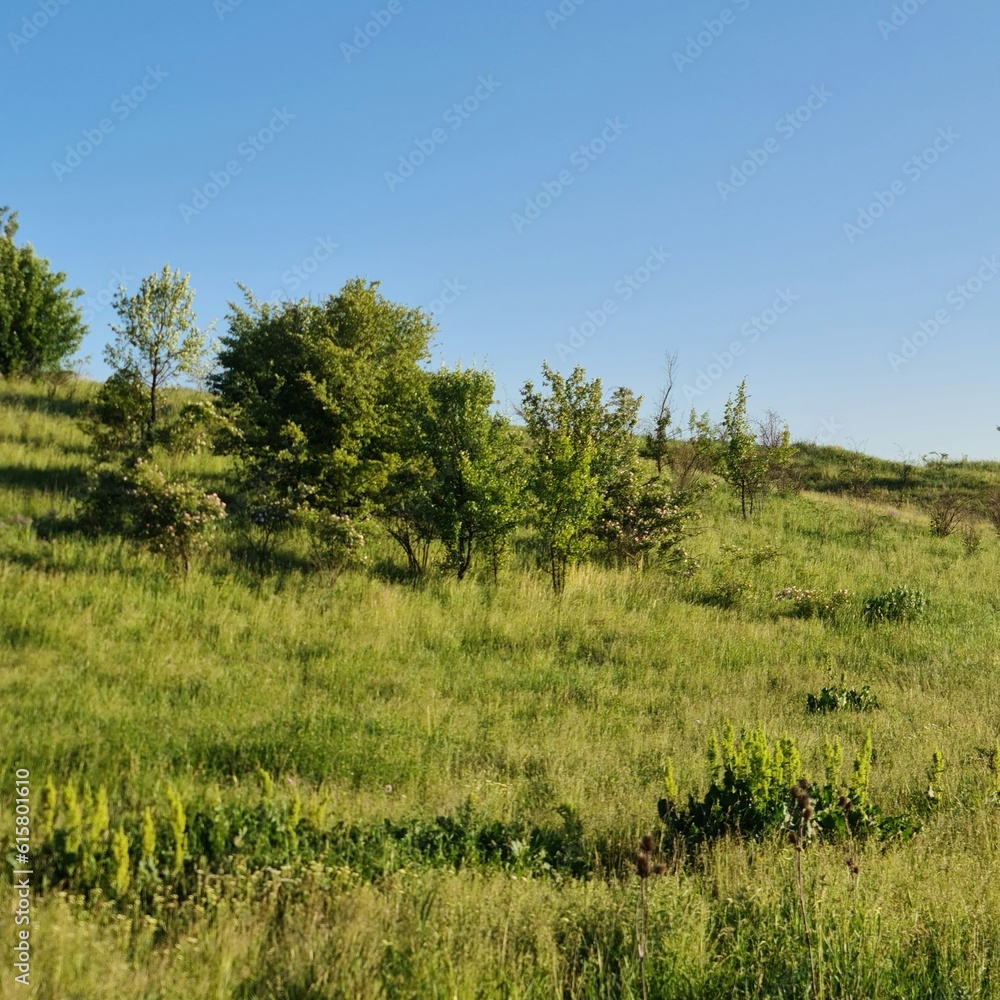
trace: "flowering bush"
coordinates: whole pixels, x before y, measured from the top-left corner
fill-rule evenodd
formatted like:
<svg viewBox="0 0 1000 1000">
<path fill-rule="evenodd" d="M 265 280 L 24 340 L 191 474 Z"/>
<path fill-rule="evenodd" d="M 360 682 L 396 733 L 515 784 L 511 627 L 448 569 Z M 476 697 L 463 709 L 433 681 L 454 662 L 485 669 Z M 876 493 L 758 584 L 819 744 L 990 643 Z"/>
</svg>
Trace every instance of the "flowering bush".
<svg viewBox="0 0 1000 1000">
<path fill-rule="evenodd" d="M 157 435 L 158 442 L 171 454 L 190 455 L 207 451 L 213 448 L 219 439 L 236 433 L 235 427 L 221 411 L 210 401 L 197 401 L 185 405 L 171 418 L 164 423 Z"/>
<path fill-rule="evenodd" d="M 207 545 L 216 527 L 226 515 L 225 504 L 215 493 L 206 494 L 191 484 L 169 480 L 155 463 L 138 457 L 115 468 L 100 468 L 93 473 L 89 489 L 83 503 L 82 524 L 96 531 L 117 533 L 145 544 L 151 549 L 181 563 L 186 571 L 192 554 Z"/>
<path fill-rule="evenodd" d="M 336 572 L 366 560 L 362 551 L 365 544 L 365 536 L 348 515 L 339 515 L 324 509 L 304 505 L 295 510 L 295 521 L 307 530 L 316 567 Z"/>
<path fill-rule="evenodd" d="M 614 558 L 622 562 L 642 566 L 651 552 L 659 551 L 667 556 L 668 561 L 686 568 L 690 561 L 682 543 L 685 536 L 690 533 L 690 523 L 702 516 L 695 508 L 694 491 L 670 494 L 657 478 L 642 483 L 635 471 L 631 470 L 612 486 L 605 498 L 605 504 L 594 529 L 594 534 Z"/>
<path fill-rule="evenodd" d="M 784 588 L 775 595 L 775 600 L 791 602 L 793 614 L 799 617 L 809 618 L 813 617 L 826 618 L 833 618 L 850 603 L 852 595 L 850 591 L 841 589 L 829 592 L 818 589 L 806 589 L 792 586 Z"/>
</svg>

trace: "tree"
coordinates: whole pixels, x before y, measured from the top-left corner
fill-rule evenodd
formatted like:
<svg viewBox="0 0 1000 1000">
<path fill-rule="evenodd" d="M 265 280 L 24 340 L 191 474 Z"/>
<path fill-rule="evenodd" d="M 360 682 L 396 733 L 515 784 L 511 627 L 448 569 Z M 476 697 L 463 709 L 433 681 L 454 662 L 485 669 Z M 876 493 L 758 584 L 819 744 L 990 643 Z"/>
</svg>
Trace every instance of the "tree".
<svg viewBox="0 0 1000 1000">
<path fill-rule="evenodd" d="M 534 503 L 533 519 L 548 564 L 554 590 L 562 593 L 568 564 L 583 555 L 593 539 L 592 531 L 603 509 L 608 492 L 634 465 L 637 455 L 635 435 L 640 400 L 624 387 L 616 390 L 608 404 L 604 403 L 600 378 L 587 382 L 585 371 L 578 366 L 568 378 L 543 365 L 543 378 L 550 388 L 547 395 L 535 391 L 530 381 L 522 389 L 522 411 L 532 446 L 529 485 Z"/>
<path fill-rule="evenodd" d="M 766 468 L 766 477 L 769 483 L 781 493 L 792 492 L 795 486 L 795 477 L 792 465 L 795 451 L 791 444 L 790 430 L 787 423 L 773 410 L 768 410 L 763 420 L 757 421 L 758 439 L 762 459 Z"/>
<path fill-rule="evenodd" d="M 642 569 L 650 554 L 657 551 L 663 553 L 671 564 L 691 568 L 691 563 L 682 544 L 689 529 L 689 522 L 701 516 L 696 509 L 696 501 L 702 489 L 671 493 L 659 477 L 646 479 L 636 465 L 616 482 L 605 497 L 603 509 L 594 528 L 594 534 L 604 545 L 615 561 Z"/>
<path fill-rule="evenodd" d="M 462 580 L 470 566 L 475 549 L 483 546 L 488 552 L 495 581 L 499 560 L 510 535 L 520 521 L 524 477 L 520 442 L 506 419 L 490 412 L 496 387 L 490 373 L 473 369 L 442 369 L 431 374 L 429 384 L 430 407 L 424 435 L 428 457 L 434 469 L 430 492 L 430 516 L 436 537 L 444 544 L 447 565 Z"/>
<path fill-rule="evenodd" d="M 755 502 L 760 495 L 767 478 L 767 463 L 747 417 L 747 404 L 746 383 L 745 378 L 738 388 L 735 399 L 731 397 L 727 400 L 723 422 L 725 447 L 723 458 L 723 475 L 727 482 L 737 490 L 740 498 L 741 512 L 744 519 L 753 513 Z"/>
<path fill-rule="evenodd" d="M 708 412 L 698 415 L 692 406 L 688 419 L 688 432 L 686 437 L 679 437 L 668 455 L 674 490 L 687 491 L 703 477 L 711 473 L 721 459 L 723 428 L 713 423 Z"/>
<path fill-rule="evenodd" d="M 243 494 L 292 507 L 306 499 L 311 507 L 358 519 L 377 511 L 392 476 L 403 475 L 420 453 L 412 437 L 415 416 L 426 406 L 427 374 L 421 367 L 434 326 L 422 312 L 388 301 L 380 294 L 378 284 L 357 278 L 321 302 L 259 302 L 244 288 L 245 304 L 231 306 L 228 333 L 222 339 L 218 372 L 210 378 L 210 386 L 230 410 L 239 433 L 233 437 L 233 449 L 240 459 Z"/>
<path fill-rule="evenodd" d="M 206 332 L 195 328 L 194 293 L 189 284 L 189 275 L 183 275 L 166 265 L 162 272 L 143 279 L 138 293 L 130 297 L 121 285 L 113 303 L 121 321 L 119 325 L 111 325 L 117 339 L 105 348 L 105 361 L 117 372 L 131 372 L 146 386 L 149 401 L 146 434 L 150 436 L 158 418 L 159 393 L 178 377 L 199 378 L 206 373 Z"/>
<path fill-rule="evenodd" d="M 0 210 L 0 375 L 5 377 L 40 373 L 57 369 L 62 361 L 77 350 L 87 330 L 75 300 L 84 293 L 79 289 L 71 290 L 64 287 L 65 273 L 50 271 L 49 261 L 36 255 L 30 243 L 20 247 L 13 242 L 18 230 L 17 215 L 4 206 Z"/>
<path fill-rule="evenodd" d="M 646 454 L 655 461 L 658 475 L 662 474 L 664 462 L 668 455 L 670 439 L 670 428 L 672 420 L 671 400 L 676 379 L 677 353 L 667 354 L 663 371 L 664 381 L 657 398 L 655 411 L 650 422 L 650 428 L 646 436 Z"/>
</svg>

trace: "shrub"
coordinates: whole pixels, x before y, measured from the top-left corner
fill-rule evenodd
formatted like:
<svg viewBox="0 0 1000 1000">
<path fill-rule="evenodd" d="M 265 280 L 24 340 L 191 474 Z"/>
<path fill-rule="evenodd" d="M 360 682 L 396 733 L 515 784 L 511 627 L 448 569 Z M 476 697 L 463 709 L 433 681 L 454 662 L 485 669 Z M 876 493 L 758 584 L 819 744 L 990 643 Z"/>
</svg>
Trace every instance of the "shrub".
<svg viewBox="0 0 1000 1000">
<path fill-rule="evenodd" d="M 192 455 L 209 450 L 223 437 L 230 442 L 236 435 L 236 428 L 211 401 L 197 401 L 182 406 L 177 413 L 163 424 L 156 436 L 158 442 L 171 454 Z"/>
<path fill-rule="evenodd" d="M 834 618 L 849 605 L 852 597 L 852 593 L 844 588 L 829 592 L 818 589 L 805 589 L 797 587 L 786 587 L 775 595 L 775 600 L 791 602 L 792 613 L 798 617 L 809 618 L 816 617 L 828 619 Z"/>
<path fill-rule="evenodd" d="M 149 398 L 140 376 L 132 368 L 125 368 L 111 375 L 103 384 L 91 403 L 86 408 L 83 422 L 84 428 L 92 439 L 92 447 L 98 461 L 107 461 L 117 457 L 138 453 L 147 445 L 150 416 Z"/>
<path fill-rule="evenodd" d="M 610 487 L 605 499 L 605 506 L 594 529 L 595 536 L 605 547 L 610 556 L 618 562 L 642 567 L 652 552 L 661 552 L 669 564 L 685 569 L 691 564 L 682 542 L 690 532 L 689 524 L 701 516 L 696 507 L 696 501 L 701 489 L 671 494 L 659 479 L 643 481 L 634 467 Z"/>
<path fill-rule="evenodd" d="M 364 561 L 362 550 L 365 543 L 364 535 L 348 515 L 338 515 L 324 509 L 301 506 L 295 513 L 295 522 L 307 529 L 313 560 L 317 568 L 336 573 L 350 566 Z"/>
<path fill-rule="evenodd" d="M 809 791 L 814 810 L 816 835 L 830 839 L 872 836 L 882 840 L 910 838 L 920 829 L 919 820 L 908 815 L 889 816 L 869 801 L 868 788 L 873 749 L 869 736 L 854 762 L 853 777 L 845 789 L 839 778 L 844 755 L 839 743 L 827 744 L 824 750 L 825 784 L 812 786 L 801 775 L 801 757 L 795 742 L 787 736 L 771 743 L 761 729 L 743 730 L 737 739 L 730 723 L 726 723 L 721 740 L 713 733 L 708 743 L 709 787 L 702 799 L 690 794 L 686 806 L 670 791 L 658 803 L 659 816 L 670 832 L 693 844 L 729 835 L 759 839 L 791 827 L 790 789 L 796 785 Z"/>
<path fill-rule="evenodd" d="M 193 552 L 207 545 L 215 528 L 226 515 L 225 505 L 215 493 L 205 494 L 194 485 L 169 480 L 154 462 L 138 458 L 118 467 L 97 469 L 92 475 L 89 488 L 83 502 L 82 524 L 94 531 L 116 533 L 144 544 L 151 549 L 181 563 L 186 571 Z"/>
<path fill-rule="evenodd" d="M 946 537 L 953 532 L 962 518 L 966 516 L 974 506 L 975 497 L 948 489 L 942 489 L 936 493 L 928 503 L 931 522 L 931 534 L 940 537 Z"/>
<path fill-rule="evenodd" d="M 925 595 L 920 591 L 904 585 L 894 587 L 884 593 L 868 597 L 863 603 L 862 614 L 866 623 L 910 621 L 922 618 L 926 610 L 927 602 Z"/>
<path fill-rule="evenodd" d="M 866 684 L 859 690 L 853 688 L 849 689 L 845 688 L 842 679 L 840 688 L 824 687 L 818 696 L 811 694 L 807 695 L 807 710 L 811 713 L 824 713 L 848 709 L 859 711 L 869 711 L 877 709 L 880 705 L 877 698 Z"/>
</svg>

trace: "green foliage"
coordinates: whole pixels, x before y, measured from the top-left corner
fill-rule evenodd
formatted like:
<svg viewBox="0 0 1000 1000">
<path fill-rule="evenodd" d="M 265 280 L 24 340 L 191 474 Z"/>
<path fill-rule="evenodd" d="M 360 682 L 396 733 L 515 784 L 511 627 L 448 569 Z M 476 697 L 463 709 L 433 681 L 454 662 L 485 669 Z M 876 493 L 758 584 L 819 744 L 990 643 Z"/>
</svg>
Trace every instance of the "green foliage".
<svg viewBox="0 0 1000 1000">
<path fill-rule="evenodd" d="M 905 585 L 890 588 L 884 593 L 873 595 L 865 599 L 862 605 L 862 616 L 866 623 L 913 621 L 918 620 L 924 616 L 927 606 L 927 600 L 923 592 Z"/>
<path fill-rule="evenodd" d="M 45 888 L 88 895 L 106 883 L 123 909 L 137 903 L 140 912 L 158 916 L 166 890 L 181 898 L 193 895 L 202 906 L 213 899 L 204 895 L 204 878 L 192 879 L 186 860 L 194 857 L 212 873 L 274 869 L 302 872 L 314 864 L 346 867 L 369 881 L 411 868 L 498 870 L 513 874 L 582 878 L 590 874 L 592 861 L 582 822 L 574 809 L 562 804 L 555 809 L 560 823 L 544 826 L 482 818 L 468 801 L 452 815 L 394 821 L 380 820 L 358 823 L 321 823 L 303 816 L 299 795 L 287 799 L 277 796 L 266 771 L 259 770 L 263 790 L 257 801 L 223 801 L 218 797 L 207 797 L 204 803 L 185 803 L 172 785 L 167 787 L 167 835 L 159 841 L 170 848 L 161 853 L 151 808 L 145 807 L 140 821 L 128 813 L 113 835 L 93 842 L 88 866 L 79 865 L 78 819 L 74 786 L 66 785 L 64 813 L 36 850 L 38 882 Z M 130 830 L 140 837 L 141 856 L 132 859 Z M 145 891 L 153 884 L 160 888 L 156 894 Z"/>
<path fill-rule="evenodd" d="M 521 441 L 506 419 L 490 413 L 494 395 L 494 380 L 488 373 L 471 369 L 439 370 L 429 377 L 430 406 L 423 436 L 427 456 L 434 468 L 433 480 L 428 493 L 430 501 L 429 519 L 436 538 L 442 542 L 445 552 L 445 564 L 461 580 L 470 567 L 475 550 L 480 546 L 489 558 L 495 580 L 500 558 L 514 530 L 521 522 L 524 504 L 525 472 Z"/>
<path fill-rule="evenodd" d="M 101 466 L 92 472 L 89 487 L 81 505 L 81 523 L 93 532 L 114 533 L 141 543 L 173 560 L 179 561 L 186 572 L 194 553 L 208 545 L 217 526 L 226 515 L 225 505 L 214 492 L 207 494 L 192 484 L 169 480 L 156 464 L 141 457 L 113 467 Z"/>
<path fill-rule="evenodd" d="M 556 594 L 564 589 L 567 566 L 584 555 L 590 547 L 593 528 L 606 505 L 609 490 L 635 467 L 637 446 L 634 434 L 640 401 L 626 389 L 616 389 L 607 405 L 603 400 L 601 380 L 587 381 L 585 371 L 578 366 L 568 378 L 543 365 L 543 379 L 549 388 L 548 395 L 536 391 L 529 381 L 522 390 L 522 412 L 532 446 L 529 485 L 533 506 L 532 518 Z"/>
<path fill-rule="evenodd" d="M 846 589 L 827 591 L 815 588 L 786 587 L 774 594 L 776 600 L 790 603 L 792 612 L 796 617 L 834 619 L 849 606 L 853 595 Z"/>
<path fill-rule="evenodd" d="M 193 304 L 194 293 L 189 284 L 189 275 L 183 275 L 166 265 L 162 272 L 144 278 L 137 293 L 130 297 L 123 286 L 119 288 L 114 303 L 120 322 L 111 326 L 116 339 L 104 349 L 105 361 L 124 378 L 141 381 L 148 393 L 146 434 L 150 435 L 157 421 L 161 393 L 179 377 L 200 380 L 207 372 L 207 332 L 196 328 Z"/>
<path fill-rule="evenodd" d="M 50 271 L 49 261 L 36 255 L 30 243 L 19 247 L 13 242 L 18 230 L 17 215 L 4 206 L 0 210 L 0 376 L 35 375 L 53 371 L 78 348 L 87 330 L 77 300 L 84 292 L 63 287 L 66 277 L 64 273 Z"/>
<path fill-rule="evenodd" d="M 365 536 L 349 515 L 339 515 L 325 509 L 310 507 L 307 502 L 294 510 L 294 521 L 306 529 L 314 566 L 327 572 L 338 573 L 350 567 L 362 564 L 365 560 Z"/>
<path fill-rule="evenodd" d="M 105 462 L 124 456 L 141 454 L 149 445 L 148 431 L 151 418 L 149 394 L 138 372 L 131 368 L 125 368 L 110 375 L 95 396 L 85 407 L 84 428 L 91 436 L 94 453 L 98 462 Z"/>
<path fill-rule="evenodd" d="M 114 833 L 111 844 L 111 852 L 113 864 L 111 879 L 112 892 L 116 898 L 121 899 L 126 896 L 131 883 L 129 848 L 130 844 L 129 839 L 120 826 Z"/>
<path fill-rule="evenodd" d="M 908 815 L 888 816 L 868 800 L 868 788 L 873 751 L 870 734 L 854 763 L 854 777 L 846 793 L 838 781 L 843 752 L 835 745 L 824 750 L 825 785 L 814 788 L 801 774 L 801 757 L 796 743 L 787 736 L 771 743 L 761 729 L 742 730 L 738 738 L 727 721 L 720 741 L 713 733 L 708 743 L 709 787 L 703 798 L 691 794 L 682 809 L 677 796 L 662 797 L 658 806 L 660 817 L 670 834 L 682 837 L 691 845 L 729 835 L 759 839 L 783 830 L 796 829 L 800 836 L 833 838 L 874 836 L 880 839 L 906 839 L 920 830 L 919 820 Z M 789 809 L 789 788 L 797 788 L 809 793 L 810 805 L 807 831 Z"/>
<path fill-rule="evenodd" d="M 211 400 L 198 400 L 183 405 L 166 419 L 162 420 L 156 436 L 156 442 L 172 455 L 189 456 L 220 448 L 231 440 L 236 428 Z"/>
<path fill-rule="evenodd" d="M 506 419 L 491 413 L 494 396 L 494 380 L 488 373 L 472 369 L 441 369 L 428 375 L 426 402 L 413 417 L 404 460 L 381 496 L 380 518 L 405 552 L 411 571 L 421 572 L 425 568 L 429 543 L 440 542 L 444 552 L 444 568 L 461 580 L 466 576 L 478 551 L 487 556 L 496 580 L 500 559 L 514 530 L 524 519 L 525 468 L 521 438 Z"/>
<path fill-rule="evenodd" d="M 645 479 L 638 467 L 632 467 L 610 484 L 604 496 L 604 504 L 593 530 L 594 535 L 617 563 L 642 567 L 653 552 L 665 554 L 667 564 L 687 570 L 693 564 L 682 544 L 691 531 L 691 524 L 701 516 L 696 503 L 702 491 L 697 489 L 672 494 L 660 479 Z"/>
<path fill-rule="evenodd" d="M 860 690 L 844 687 L 842 679 L 840 688 L 830 687 L 824 687 L 818 696 L 810 693 L 807 697 L 807 711 L 811 713 L 826 713 L 844 710 L 865 711 L 872 711 L 879 708 L 878 698 L 870 691 L 869 685 L 864 685 Z"/>
<path fill-rule="evenodd" d="M 745 379 L 737 389 L 736 397 L 727 399 L 723 424 L 724 432 L 724 447 L 722 473 L 727 482 L 738 492 L 743 519 L 753 514 L 755 505 L 763 493 L 765 485 L 768 481 L 768 457 L 758 443 L 747 416 L 747 399 Z"/>
<path fill-rule="evenodd" d="M 230 411 L 239 433 L 231 444 L 240 461 L 241 484 L 247 496 L 287 498 L 294 509 L 302 484 L 313 489 L 310 505 L 357 517 L 376 509 L 392 475 L 400 475 L 411 451 L 413 418 L 426 405 L 427 377 L 418 365 L 427 355 L 432 323 L 423 313 L 385 300 L 376 284 L 354 279 L 322 302 L 260 303 L 245 289 L 245 305 L 231 305 L 228 333 L 222 338 L 218 372 L 209 383 Z"/>
<path fill-rule="evenodd" d="M 182 870 L 187 852 L 187 820 L 186 811 L 179 795 L 172 786 L 168 786 L 166 793 L 170 816 L 170 826 L 174 847 L 172 865 L 172 870 L 176 873 Z"/>
</svg>

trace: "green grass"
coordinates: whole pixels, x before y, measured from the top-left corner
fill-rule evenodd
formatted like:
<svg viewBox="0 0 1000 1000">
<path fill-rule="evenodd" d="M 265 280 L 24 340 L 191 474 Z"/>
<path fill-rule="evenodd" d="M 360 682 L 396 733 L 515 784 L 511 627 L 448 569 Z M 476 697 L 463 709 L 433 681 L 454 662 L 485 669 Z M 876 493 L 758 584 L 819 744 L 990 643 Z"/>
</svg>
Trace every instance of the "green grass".
<svg viewBox="0 0 1000 1000">
<path fill-rule="evenodd" d="M 413 853 L 374 874 L 342 851 L 298 863 L 283 857 L 276 872 L 250 863 L 250 847 L 201 876 L 192 857 L 182 897 L 113 904 L 101 895 L 47 891 L 36 896 L 32 990 L 11 983 L 11 921 L 0 922 L 0 997 L 638 997 L 634 928 L 636 881 L 628 862 L 641 833 L 658 829 L 656 806 L 668 757 L 682 791 L 705 790 L 705 742 L 727 720 L 797 739 L 809 774 L 820 775 L 824 740 L 840 738 L 849 763 L 870 729 L 876 751 L 871 797 L 891 808 L 922 808 L 931 753 L 939 748 L 946 762 L 939 805 L 918 837 L 901 847 L 857 846 L 861 875 L 854 889 L 839 845 L 810 847 L 804 863 L 827 997 L 1000 997 L 1000 839 L 986 756 L 1000 734 L 1000 546 L 992 535 L 970 556 L 957 537 L 934 538 L 913 495 L 875 504 L 878 523 L 870 544 L 859 526 L 872 507 L 826 490 L 840 472 L 799 497 L 769 499 L 753 523 L 743 524 L 724 486 L 712 493 L 691 551 L 702 567 L 690 578 L 580 566 L 559 600 L 525 551 L 505 570 L 497 588 L 482 579 L 398 582 L 400 560 L 387 540 L 374 536 L 372 569 L 332 577 L 305 572 L 293 544 L 264 576 L 230 558 L 240 541 L 234 529 L 186 576 L 123 543 L 55 533 L 48 539 L 17 519 L 69 513 L 89 463 L 78 410 L 89 386 L 50 400 L 42 389 L 0 384 L 0 692 L 0 840 L 11 831 L 13 769 L 30 768 L 36 801 L 45 777 L 108 786 L 113 822 L 133 831 L 144 806 L 153 805 L 163 839 L 167 784 L 177 786 L 192 815 L 217 793 L 227 809 L 260 802 L 258 767 L 271 773 L 282 809 L 297 791 L 310 830 L 431 822 L 437 815 L 558 832 L 563 804 L 579 815 L 589 871 L 586 878 L 502 864 L 472 852 L 459 867 Z M 649 971 L 652 997 L 805 997 L 810 987 L 789 847 L 776 838 L 760 844 L 726 840 L 679 864 L 652 884 Z M 921 621 L 870 627 L 860 619 L 861 599 L 901 583 L 925 591 L 930 607 Z M 773 594 L 788 586 L 852 591 L 850 610 L 833 621 L 797 618 Z M 870 713 L 807 714 L 806 699 L 843 675 L 848 688 L 869 685 L 882 707 Z M 174 466 L 227 496 L 226 461 L 201 455 Z M 0 906 L 11 900 L 7 867 L 0 879 Z"/>
</svg>

